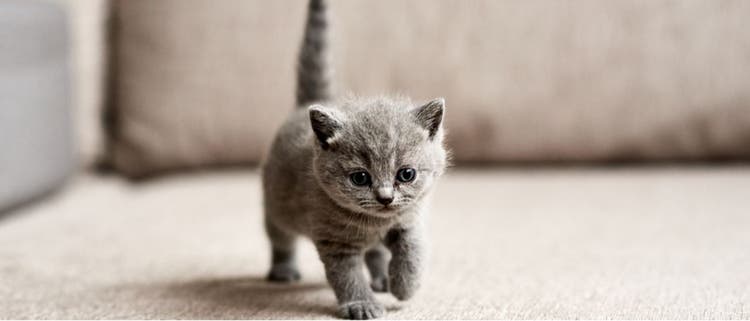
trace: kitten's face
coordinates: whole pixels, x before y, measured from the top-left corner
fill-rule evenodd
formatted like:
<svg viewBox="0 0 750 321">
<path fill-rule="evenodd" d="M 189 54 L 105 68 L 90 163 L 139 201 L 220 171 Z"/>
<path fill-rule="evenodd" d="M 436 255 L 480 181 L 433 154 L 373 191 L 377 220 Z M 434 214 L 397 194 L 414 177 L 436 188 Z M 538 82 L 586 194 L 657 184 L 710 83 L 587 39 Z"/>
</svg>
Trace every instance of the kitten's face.
<svg viewBox="0 0 750 321">
<path fill-rule="evenodd" d="M 314 171 L 320 185 L 337 204 L 353 211 L 381 217 L 395 216 L 412 206 L 423 197 L 433 182 L 444 170 L 446 162 L 446 153 L 443 147 L 441 125 L 444 106 L 442 100 L 435 100 L 423 106 L 414 107 L 402 102 L 381 99 L 373 101 L 354 101 L 346 103 L 336 110 L 316 105 L 310 109 L 311 122 L 317 138 L 317 146 L 314 161 Z"/>
</svg>

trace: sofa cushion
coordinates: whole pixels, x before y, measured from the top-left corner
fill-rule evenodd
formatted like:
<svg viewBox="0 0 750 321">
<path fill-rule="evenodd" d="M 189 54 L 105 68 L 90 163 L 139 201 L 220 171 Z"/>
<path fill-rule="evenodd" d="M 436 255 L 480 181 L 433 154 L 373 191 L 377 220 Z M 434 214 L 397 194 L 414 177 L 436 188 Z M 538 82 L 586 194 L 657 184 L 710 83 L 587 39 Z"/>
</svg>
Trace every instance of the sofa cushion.
<svg viewBox="0 0 750 321">
<path fill-rule="evenodd" d="M 70 81 L 68 44 L 65 12 L 59 6 L 41 1 L 11 0 L 0 2 L 0 83 L 0 170 L 0 211 L 7 209 L 41 195 L 60 185 L 74 166 L 70 110 Z"/>
<path fill-rule="evenodd" d="M 440 95 L 447 99 L 448 141 L 458 162 L 537 161 L 577 161 L 747 158 L 750 154 L 750 57 L 750 28 L 746 27 L 750 1 L 681 1 L 618 2 L 582 1 L 543 3 L 520 1 L 474 1 L 470 3 L 425 0 L 393 1 L 333 1 L 334 59 L 341 90 L 364 94 L 401 91 L 423 101 Z M 112 157 L 117 168 L 134 176 L 176 168 L 259 162 L 275 131 L 293 104 L 295 58 L 306 6 L 303 2 L 170 0 L 166 1 L 119 1 L 116 6 L 117 23 L 115 96 L 117 123 Z"/>
<path fill-rule="evenodd" d="M 107 20 L 109 0 L 52 0 L 67 9 L 70 33 L 71 60 L 73 73 L 72 100 L 74 120 L 74 135 L 79 163 L 82 168 L 91 167 L 100 163 L 105 156 L 106 138 L 104 134 L 105 128 L 102 120 L 104 116 L 105 72 L 107 68 L 106 59 L 106 39 L 107 29 L 105 25 Z"/>
</svg>

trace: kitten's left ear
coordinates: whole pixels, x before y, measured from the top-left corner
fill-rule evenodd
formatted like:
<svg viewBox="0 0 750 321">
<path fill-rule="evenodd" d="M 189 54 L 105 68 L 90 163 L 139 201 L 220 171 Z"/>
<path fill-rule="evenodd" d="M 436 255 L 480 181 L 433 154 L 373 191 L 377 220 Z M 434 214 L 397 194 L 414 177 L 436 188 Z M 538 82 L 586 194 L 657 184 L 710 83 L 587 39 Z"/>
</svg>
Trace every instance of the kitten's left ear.
<svg viewBox="0 0 750 321">
<path fill-rule="evenodd" d="M 417 108 L 413 112 L 415 117 L 419 125 L 420 125 L 428 131 L 430 139 L 433 139 L 441 127 L 442 124 L 445 106 L 445 102 L 444 98 L 437 98 Z"/>
</svg>

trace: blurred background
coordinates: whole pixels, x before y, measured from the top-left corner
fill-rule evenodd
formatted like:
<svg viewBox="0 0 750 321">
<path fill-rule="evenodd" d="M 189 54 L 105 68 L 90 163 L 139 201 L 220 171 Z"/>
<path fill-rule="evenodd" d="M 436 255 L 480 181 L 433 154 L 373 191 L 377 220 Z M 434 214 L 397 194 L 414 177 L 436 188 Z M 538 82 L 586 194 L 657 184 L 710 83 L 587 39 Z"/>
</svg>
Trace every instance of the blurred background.
<svg viewBox="0 0 750 321">
<path fill-rule="evenodd" d="M 331 0 L 332 47 L 337 92 L 366 95 L 407 94 L 419 102 L 445 96 L 447 140 L 456 164 L 437 187 L 431 220 L 433 262 L 423 295 L 404 308 L 388 300 L 393 318 L 748 318 L 750 297 L 750 166 L 750 2 L 737 0 L 703 1 L 586 1 Z M 273 287 L 262 281 L 269 256 L 262 229 L 262 206 L 257 169 L 278 126 L 293 108 L 295 61 L 306 14 L 306 1 L 176 0 L 7 0 L 0 2 L 0 279 L 0 317 L 71 318 L 308 318 L 331 317 L 334 298 L 326 286 L 315 254 L 308 244 L 301 255 L 305 282 L 286 288 Z"/>
</svg>

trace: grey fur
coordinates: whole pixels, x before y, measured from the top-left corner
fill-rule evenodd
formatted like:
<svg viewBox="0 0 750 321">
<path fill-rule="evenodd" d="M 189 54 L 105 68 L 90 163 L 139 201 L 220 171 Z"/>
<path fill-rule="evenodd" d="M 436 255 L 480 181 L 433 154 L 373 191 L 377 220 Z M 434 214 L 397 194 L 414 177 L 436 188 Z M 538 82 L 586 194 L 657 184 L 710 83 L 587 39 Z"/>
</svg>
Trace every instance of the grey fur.
<svg viewBox="0 0 750 321">
<path fill-rule="evenodd" d="M 331 74 L 328 50 L 328 23 L 326 5 L 325 0 L 311 0 L 309 3 L 307 20 L 297 68 L 297 79 L 296 100 L 297 106 L 304 107 L 313 102 L 331 100 Z"/>
<path fill-rule="evenodd" d="M 365 262 L 369 272 L 370 272 L 370 284 L 373 291 L 378 292 L 389 292 L 388 264 L 390 257 L 390 253 L 384 244 L 378 244 L 365 252 Z"/>
<path fill-rule="evenodd" d="M 422 105 L 416 105 L 406 98 L 375 97 L 371 98 L 346 97 L 335 101 L 312 99 L 320 103 L 293 112 L 278 132 L 263 167 L 263 180 L 266 230 L 272 246 L 272 265 L 268 278 L 273 281 L 294 281 L 300 278 L 295 259 L 295 241 L 298 236 L 309 237 L 315 244 L 326 271 L 326 275 L 339 303 L 339 313 L 343 318 L 368 319 L 382 316 L 385 308 L 374 298 L 373 291 L 389 291 L 400 300 L 409 299 L 418 288 L 424 261 L 422 221 L 431 187 L 446 167 L 447 153 L 443 145 L 442 121 L 445 101 L 437 99 Z M 356 186 L 350 179 L 350 174 L 363 169 L 370 173 L 372 183 L 367 186 Z M 414 168 L 418 174 L 412 182 L 396 181 L 397 172 L 404 167 Z M 321 14 L 318 8 L 325 8 L 323 2 L 312 0 L 310 14 Z M 394 198 L 387 206 L 377 202 L 376 197 Z M 369 283 L 362 271 L 365 263 L 371 273 Z M 305 94 L 303 101 L 320 96 Z M 304 42 L 310 40 L 308 29 Z"/>
</svg>

